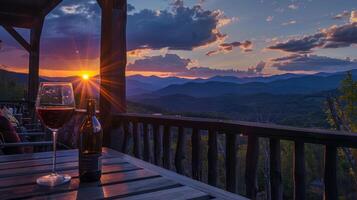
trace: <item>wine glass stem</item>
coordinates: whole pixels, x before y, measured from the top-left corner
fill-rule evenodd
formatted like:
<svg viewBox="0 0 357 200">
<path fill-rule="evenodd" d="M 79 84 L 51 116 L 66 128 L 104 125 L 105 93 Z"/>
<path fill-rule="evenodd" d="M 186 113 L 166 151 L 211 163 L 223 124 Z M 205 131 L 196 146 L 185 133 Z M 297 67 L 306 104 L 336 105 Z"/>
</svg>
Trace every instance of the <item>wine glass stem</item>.
<svg viewBox="0 0 357 200">
<path fill-rule="evenodd" d="M 57 129 L 56 131 L 52 131 L 53 135 L 53 151 L 52 166 L 52 173 L 55 174 L 56 174 L 56 151 L 57 135 Z"/>
</svg>

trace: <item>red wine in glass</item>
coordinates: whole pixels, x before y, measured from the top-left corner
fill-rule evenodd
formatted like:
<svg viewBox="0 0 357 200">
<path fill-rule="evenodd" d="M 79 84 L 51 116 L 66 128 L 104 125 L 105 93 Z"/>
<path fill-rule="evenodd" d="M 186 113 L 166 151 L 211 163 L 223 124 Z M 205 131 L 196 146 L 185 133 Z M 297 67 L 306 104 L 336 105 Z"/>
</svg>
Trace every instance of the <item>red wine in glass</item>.
<svg viewBox="0 0 357 200">
<path fill-rule="evenodd" d="M 41 107 L 36 109 L 41 121 L 43 122 L 45 126 L 51 129 L 58 129 L 60 128 L 71 119 L 74 113 L 75 109 L 70 107 L 66 108 L 67 107 Z"/>
<path fill-rule="evenodd" d="M 72 83 L 54 82 L 42 82 L 40 85 L 37 97 L 36 104 L 36 110 L 39 117 L 41 121 L 46 127 L 52 131 L 53 135 L 53 151 L 52 168 L 52 172 L 48 175 L 42 176 L 37 179 L 37 184 L 45 186 L 53 187 L 71 181 L 71 176 L 64 174 L 64 175 L 56 173 L 56 148 L 57 134 L 59 129 L 66 123 L 70 120 L 74 113 L 75 109 L 75 104 Z"/>
</svg>

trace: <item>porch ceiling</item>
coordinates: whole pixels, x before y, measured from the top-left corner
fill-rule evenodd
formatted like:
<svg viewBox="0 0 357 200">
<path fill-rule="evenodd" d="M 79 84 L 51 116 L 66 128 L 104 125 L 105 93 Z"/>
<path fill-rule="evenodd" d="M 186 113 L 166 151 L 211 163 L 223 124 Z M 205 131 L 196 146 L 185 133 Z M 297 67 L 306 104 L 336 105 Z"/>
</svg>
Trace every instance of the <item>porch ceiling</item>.
<svg viewBox="0 0 357 200">
<path fill-rule="evenodd" d="M 49 12 L 59 4 L 63 0 L 0 0 L 0 25 L 16 27 L 21 28 L 32 28 L 38 21 L 43 19 Z"/>
</svg>

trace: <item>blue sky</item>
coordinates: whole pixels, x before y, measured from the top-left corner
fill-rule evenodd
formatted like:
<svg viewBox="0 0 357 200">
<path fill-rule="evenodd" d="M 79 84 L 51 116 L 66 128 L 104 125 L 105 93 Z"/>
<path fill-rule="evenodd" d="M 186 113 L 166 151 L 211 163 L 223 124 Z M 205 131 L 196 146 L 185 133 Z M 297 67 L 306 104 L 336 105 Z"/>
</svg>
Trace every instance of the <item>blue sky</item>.
<svg viewBox="0 0 357 200">
<path fill-rule="evenodd" d="M 129 7 L 128 20 L 128 75 L 133 74 L 192 77 L 208 77 L 216 75 L 251 76 L 257 76 L 287 73 L 309 73 L 342 71 L 357 68 L 357 1 L 350 0 L 208 0 L 128 0 Z M 41 73 L 50 76 L 74 75 L 85 71 L 95 74 L 99 69 L 99 54 L 100 10 L 95 1 L 89 0 L 64 0 L 61 4 L 47 16 L 41 42 Z M 4 30 L 0 28 L 0 39 L 2 43 L 0 51 L 0 65 L 4 68 L 17 71 L 26 71 L 27 62 L 27 54 Z M 19 30 L 24 36 L 28 37 L 26 30 Z"/>
</svg>

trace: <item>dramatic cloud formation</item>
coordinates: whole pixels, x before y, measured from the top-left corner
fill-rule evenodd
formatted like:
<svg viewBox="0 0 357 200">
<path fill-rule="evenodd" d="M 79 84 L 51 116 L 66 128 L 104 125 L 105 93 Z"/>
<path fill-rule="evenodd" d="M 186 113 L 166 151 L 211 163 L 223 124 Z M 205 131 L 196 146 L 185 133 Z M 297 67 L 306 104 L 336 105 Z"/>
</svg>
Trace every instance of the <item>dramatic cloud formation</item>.
<svg viewBox="0 0 357 200">
<path fill-rule="evenodd" d="M 189 7 L 185 6 L 182 0 L 177 0 L 166 10 L 150 10 L 146 9 L 138 11 L 130 4 L 128 6 L 129 13 L 127 27 L 127 46 L 129 51 L 142 49 L 158 49 L 167 48 L 171 50 L 191 50 L 195 48 L 219 41 L 223 41 L 227 36 L 219 31 L 219 27 L 223 26 L 229 23 L 233 20 L 224 16 L 223 12 L 218 10 L 214 11 L 206 10 L 199 5 Z M 82 59 L 97 59 L 99 55 L 100 35 L 100 8 L 95 1 L 79 0 L 77 1 L 63 1 L 54 11 L 50 13 L 45 22 L 41 43 L 41 47 L 43 58 L 48 59 L 63 58 L 71 60 Z"/>
<path fill-rule="evenodd" d="M 318 33 L 311 35 L 305 36 L 301 38 L 293 39 L 288 40 L 284 42 L 280 42 L 274 45 L 268 47 L 268 49 L 280 50 L 288 52 L 301 53 L 306 53 L 310 52 L 315 48 L 332 48 L 347 47 L 357 43 L 357 23 L 356 22 L 339 26 L 335 25 L 325 29 L 323 29 Z"/>
<path fill-rule="evenodd" d="M 219 75 L 224 76 L 234 76 L 241 77 L 254 76 L 261 75 L 266 65 L 266 62 L 261 62 L 255 66 L 249 67 L 248 70 L 220 69 L 216 69 L 205 67 L 188 67 L 193 63 L 190 59 L 186 59 L 182 58 L 175 54 L 167 54 L 164 56 L 158 56 L 148 57 L 141 59 L 129 64 L 127 68 L 128 71 L 143 72 L 167 72 L 172 75 L 184 77 L 199 77 L 206 78 Z"/>
<path fill-rule="evenodd" d="M 149 10 L 143 10 L 137 13 L 130 15 L 128 19 L 128 33 L 127 31 L 129 49 L 144 48 L 158 49 L 165 48 L 176 50 L 192 50 L 193 48 L 209 44 L 223 39 L 227 36 L 218 30 L 218 27 L 228 23 L 227 18 L 224 17 L 222 11 L 212 11 L 204 10 L 201 6 L 185 7 L 182 1 L 176 1 L 173 7 L 172 11 L 164 10 L 157 11 Z"/>
<path fill-rule="evenodd" d="M 190 59 L 184 59 L 175 54 L 166 54 L 165 56 L 161 56 L 161 55 L 157 56 L 147 57 L 146 58 L 137 60 L 133 63 L 129 63 L 127 67 L 128 72 L 129 71 L 141 71 L 162 72 L 181 72 L 187 70 L 187 67 L 191 61 Z"/>
<path fill-rule="evenodd" d="M 251 41 L 243 41 L 245 42 L 241 42 L 223 43 L 219 44 L 218 48 L 217 50 L 213 50 L 206 53 L 207 56 L 211 56 L 216 54 L 223 53 L 221 52 L 226 53 L 230 52 L 236 47 L 240 47 L 243 52 L 248 52 L 252 51 L 252 46 L 253 46 Z"/>
<path fill-rule="evenodd" d="M 346 59 L 340 59 L 314 55 L 308 55 L 294 54 L 289 56 L 274 59 L 270 60 L 273 62 L 272 66 L 280 70 L 285 71 L 306 71 L 323 72 L 327 72 L 344 71 L 357 68 L 357 60 L 352 60 L 348 58 Z"/>
</svg>

